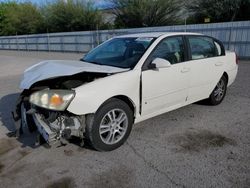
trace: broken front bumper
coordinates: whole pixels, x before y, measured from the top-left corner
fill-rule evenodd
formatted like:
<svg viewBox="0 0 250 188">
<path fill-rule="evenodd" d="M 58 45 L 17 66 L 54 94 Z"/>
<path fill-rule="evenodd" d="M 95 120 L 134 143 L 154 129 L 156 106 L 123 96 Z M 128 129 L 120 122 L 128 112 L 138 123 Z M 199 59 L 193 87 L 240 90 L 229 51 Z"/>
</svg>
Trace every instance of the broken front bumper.
<svg viewBox="0 0 250 188">
<path fill-rule="evenodd" d="M 36 112 L 32 114 L 33 120 L 35 125 L 36 125 L 38 131 L 44 139 L 49 145 L 53 145 L 59 142 L 59 143 L 66 144 L 68 139 L 69 139 L 73 136 L 83 138 L 83 133 L 85 130 L 85 116 L 81 116 L 69 115 L 62 114 L 58 115 L 54 122 L 48 122 L 48 120 L 44 118 L 45 117 L 41 114 Z M 59 120 L 56 119 L 61 119 Z"/>
<path fill-rule="evenodd" d="M 27 127 L 32 133 L 34 130 L 38 130 L 38 132 L 42 137 L 45 141 L 47 143 L 52 146 L 58 143 L 62 144 L 66 144 L 68 139 L 74 136 L 81 138 L 83 141 L 83 137 L 85 129 L 85 116 L 78 116 L 64 112 L 49 112 L 49 110 L 43 109 L 43 112 L 55 113 L 56 117 L 55 115 L 52 122 L 50 118 L 46 117 L 39 109 L 31 108 L 27 110 L 22 103 L 20 106 L 20 116 L 15 116 L 13 112 L 13 117 L 15 121 L 16 125 L 16 135 L 18 138 L 20 134 L 23 134 L 23 130 Z M 32 129 L 33 131 L 31 131 L 30 127 L 34 127 Z"/>
<path fill-rule="evenodd" d="M 46 142 L 50 145 L 57 142 L 59 139 L 57 137 L 57 133 L 52 131 L 50 127 L 43 121 L 41 116 L 38 114 L 34 113 L 32 116 L 36 126 L 39 132 Z"/>
<path fill-rule="evenodd" d="M 24 91 L 19 97 L 17 101 L 16 108 L 12 113 L 16 126 L 16 130 L 17 131 L 13 132 L 18 138 L 24 131 L 29 130 L 29 132 L 33 132 L 37 130 L 39 134 L 43 137 L 46 142 L 50 145 L 60 142 L 65 144 L 70 137 L 73 136 L 80 137 L 83 141 L 83 137 L 85 130 L 85 115 L 79 116 L 66 111 L 64 112 L 59 112 L 50 110 L 43 108 L 37 107 L 29 103 L 29 99 L 30 91 Z"/>
</svg>

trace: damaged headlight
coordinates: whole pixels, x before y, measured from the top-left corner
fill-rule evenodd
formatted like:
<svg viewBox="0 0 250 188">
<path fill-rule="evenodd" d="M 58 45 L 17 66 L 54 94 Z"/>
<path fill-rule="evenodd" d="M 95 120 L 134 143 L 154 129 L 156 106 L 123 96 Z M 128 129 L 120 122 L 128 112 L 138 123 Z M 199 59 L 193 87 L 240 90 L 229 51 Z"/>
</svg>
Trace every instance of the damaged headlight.
<svg viewBox="0 0 250 188">
<path fill-rule="evenodd" d="M 75 95 L 75 92 L 71 90 L 44 90 L 36 92 L 32 94 L 31 95 L 29 101 L 33 104 L 37 106 L 53 110 L 62 111 L 64 111 L 68 106 L 70 102 L 71 102 Z"/>
</svg>

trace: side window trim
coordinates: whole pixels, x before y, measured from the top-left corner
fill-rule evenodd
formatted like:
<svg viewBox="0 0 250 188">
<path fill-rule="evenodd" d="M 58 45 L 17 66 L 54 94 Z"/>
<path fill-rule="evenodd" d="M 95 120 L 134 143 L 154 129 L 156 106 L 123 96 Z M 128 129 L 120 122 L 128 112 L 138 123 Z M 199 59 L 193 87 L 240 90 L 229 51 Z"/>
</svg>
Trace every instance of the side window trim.
<svg viewBox="0 0 250 188">
<path fill-rule="evenodd" d="M 215 41 L 214 42 L 218 43 L 221 49 L 221 55 L 218 56 L 225 56 L 225 49 L 223 43 L 217 39 L 216 39 L 212 37 L 209 38 L 211 38 Z"/>
<path fill-rule="evenodd" d="M 143 65 L 142 66 L 142 71 L 148 70 L 148 65 L 151 63 L 150 58 L 151 56 L 155 51 L 161 42 L 170 38 L 172 38 L 181 37 L 183 42 L 184 57 L 184 61 L 183 61 L 179 63 L 182 63 L 186 61 L 188 61 L 188 55 L 187 48 L 188 50 L 187 44 L 185 38 L 185 36 L 183 35 L 175 35 L 173 36 L 168 36 L 164 38 L 160 41 L 158 43 L 151 52 L 148 56 Z"/>
</svg>

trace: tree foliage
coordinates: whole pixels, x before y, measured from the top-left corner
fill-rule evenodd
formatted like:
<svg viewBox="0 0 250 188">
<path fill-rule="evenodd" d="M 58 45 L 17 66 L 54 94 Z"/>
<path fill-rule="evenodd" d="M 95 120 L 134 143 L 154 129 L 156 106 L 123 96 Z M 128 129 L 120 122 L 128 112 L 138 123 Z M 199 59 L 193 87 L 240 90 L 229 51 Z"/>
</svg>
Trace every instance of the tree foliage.
<svg viewBox="0 0 250 188">
<path fill-rule="evenodd" d="M 190 19 L 195 23 L 197 23 L 204 22 L 204 18 L 210 18 L 212 23 L 213 22 L 223 22 L 227 21 L 244 20 L 249 20 L 250 18 L 250 0 L 193 0 L 188 6 L 187 4 L 187 8 L 193 15 L 190 16 Z"/>
<path fill-rule="evenodd" d="M 1 3 L 0 8 L 1 12 L 0 10 L 0 31 L 1 35 L 5 35 L 24 34 L 30 34 L 40 32 L 42 27 L 41 27 L 43 22 L 43 18 L 40 12 L 37 7 L 36 7 L 30 3 L 22 3 L 18 4 L 14 2 L 11 2 L 7 3 Z"/>
<path fill-rule="evenodd" d="M 66 4 L 66 2 L 62 0 L 59 0 L 54 3 L 48 5 L 43 8 L 43 11 L 45 16 L 48 29 L 49 32 L 58 32 L 89 30 L 95 29 L 99 26 L 100 28 L 102 18 L 100 12 L 96 9 L 94 8 L 92 3 L 91 2 L 87 2 L 75 0 L 68 0 Z"/>
<path fill-rule="evenodd" d="M 182 22 L 183 24 L 185 17 L 185 12 L 189 14 L 188 23 L 203 23 L 205 18 L 210 18 L 211 22 L 235 21 L 242 20 L 250 20 L 250 0 L 190 0 L 186 1 L 178 0 L 104 0 L 112 3 L 112 7 L 113 13 L 116 17 L 114 25 L 110 23 L 103 23 L 105 13 L 98 9 L 93 5 L 94 0 L 59 0 L 47 1 L 51 3 L 37 6 L 27 1 L 28 2 L 13 0 L 5 1 L 0 3 L 0 35 L 15 35 L 51 32 L 57 32 L 80 31 L 112 28 L 129 28 L 138 27 L 157 26 L 170 25 Z M 182 6 L 188 2 L 188 5 Z"/>
<path fill-rule="evenodd" d="M 135 27 L 156 26 L 169 25 L 178 22 L 180 9 L 181 9 L 181 2 L 178 0 L 112 0 L 114 7 L 114 13 L 116 17 L 115 23 L 117 27 L 130 27 L 128 28 Z"/>
<path fill-rule="evenodd" d="M 18 3 L 15 1 L 8 2 L 4 2 L 0 3 L 0 35 L 31 34 L 35 33 L 52 32 L 59 32 L 78 31 L 91 30 L 103 27 L 101 14 L 93 5 L 89 0 L 84 1 L 82 0 L 68 0 L 67 2 L 63 0 L 57 0 L 45 5 L 41 7 L 38 7 L 33 4 L 29 2 Z"/>
</svg>

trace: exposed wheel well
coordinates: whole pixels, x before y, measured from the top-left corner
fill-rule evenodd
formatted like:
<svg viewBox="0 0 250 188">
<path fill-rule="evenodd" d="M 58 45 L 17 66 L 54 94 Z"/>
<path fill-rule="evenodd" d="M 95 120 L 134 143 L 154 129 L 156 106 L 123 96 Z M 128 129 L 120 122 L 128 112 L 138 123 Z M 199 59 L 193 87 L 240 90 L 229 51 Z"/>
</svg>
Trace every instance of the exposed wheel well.
<svg viewBox="0 0 250 188">
<path fill-rule="evenodd" d="M 129 108 L 130 107 L 134 114 L 135 114 L 135 106 L 133 102 L 131 101 L 132 100 L 127 97 L 128 96 L 121 95 L 117 95 L 119 96 L 115 96 L 111 98 L 116 98 L 121 100 L 125 102 L 127 105 L 128 103 Z"/>
<path fill-rule="evenodd" d="M 229 80 L 228 75 L 225 71 L 223 74 L 223 77 L 224 75 L 227 81 L 228 84 L 228 78 Z"/>
</svg>

